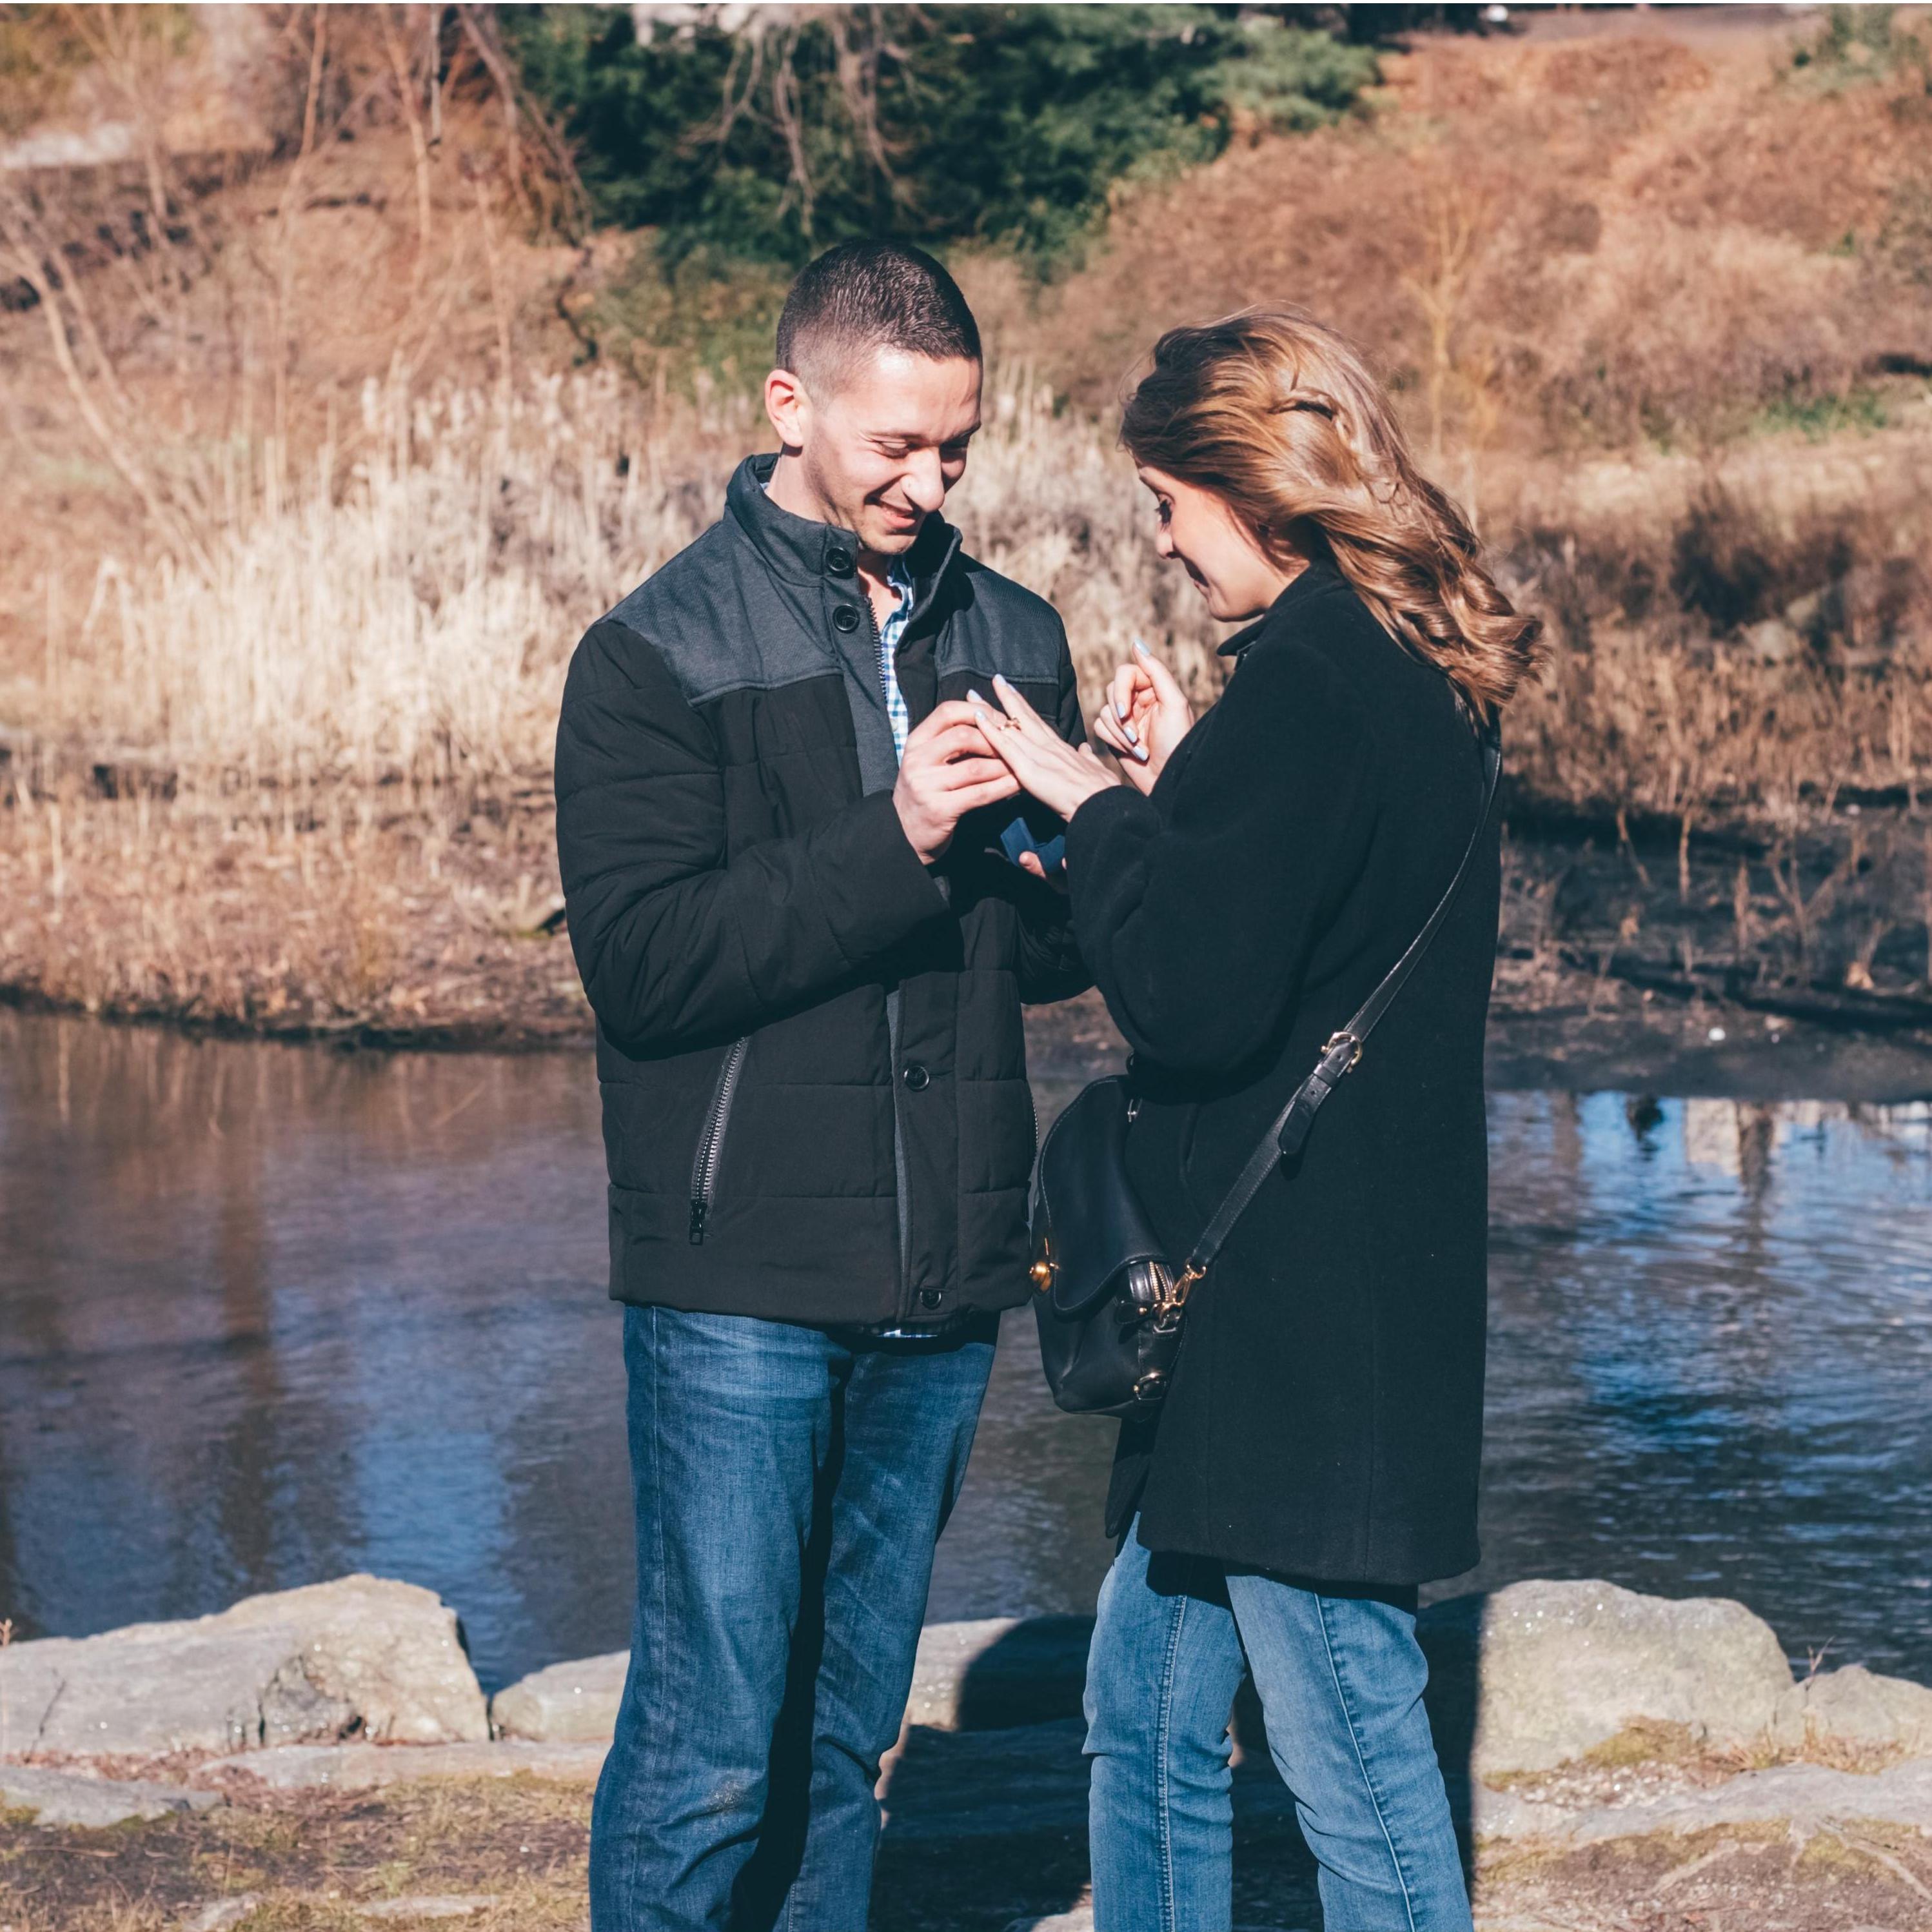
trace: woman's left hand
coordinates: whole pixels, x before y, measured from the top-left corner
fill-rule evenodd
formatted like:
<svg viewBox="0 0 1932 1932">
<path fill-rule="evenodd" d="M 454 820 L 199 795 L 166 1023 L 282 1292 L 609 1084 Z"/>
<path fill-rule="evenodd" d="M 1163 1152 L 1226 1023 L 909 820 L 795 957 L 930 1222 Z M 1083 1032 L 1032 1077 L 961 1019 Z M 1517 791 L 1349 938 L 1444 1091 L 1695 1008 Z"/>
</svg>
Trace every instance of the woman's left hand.
<svg viewBox="0 0 1932 1932">
<path fill-rule="evenodd" d="M 1020 692 L 1001 676 L 993 681 L 1004 713 L 994 710 L 976 691 L 968 694 L 990 748 L 1004 761 L 1027 792 L 1068 821 L 1088 799 L 1120 783 L 1098 760 L 1090 745 L 1070 746 L 1042 719 Z M 1028 870 L 1038 870 L 1037 860 Z"/>
</svg>

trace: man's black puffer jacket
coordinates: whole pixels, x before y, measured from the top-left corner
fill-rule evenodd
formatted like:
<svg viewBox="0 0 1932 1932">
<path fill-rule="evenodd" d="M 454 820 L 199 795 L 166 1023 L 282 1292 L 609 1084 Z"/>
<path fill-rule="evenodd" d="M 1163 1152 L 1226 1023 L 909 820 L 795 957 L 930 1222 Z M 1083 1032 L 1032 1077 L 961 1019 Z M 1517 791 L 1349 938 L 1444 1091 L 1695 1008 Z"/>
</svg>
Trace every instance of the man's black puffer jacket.
<svg viewBox="0 0 1932 1932">
<path fill-rule="evenodd" d="M 1024 1202 L 1034 1141 L 1020 1002 L 1064 998 L 1085 986 L 1062 896 L 997 854 L 1018 802 L 967 819 L 938 866 L 924 866 L 904 837 L 890 798 L 897 762 L 878 666 L 877 634 L 849 532 L 790 516 L 765 496 L 772 456 L 740 466 L 721 521 L 590 628 L 572 658 L 562 704 L 556 766 L 560 852 L 571 938 L 597 1025 L 610 1191 L 613 1295 L 621 1300 L 821 1324 L 931 1322 L 1018 1304 L 1027 1294 Z M 912 722 L 1001 672 L 1072 740 L 1082 733 L 1064 628 L 1045 602 L 962 554 L 956 532 L 933 517 L 910 555 L 916 598 L 895 661 Z"/>
</svg>

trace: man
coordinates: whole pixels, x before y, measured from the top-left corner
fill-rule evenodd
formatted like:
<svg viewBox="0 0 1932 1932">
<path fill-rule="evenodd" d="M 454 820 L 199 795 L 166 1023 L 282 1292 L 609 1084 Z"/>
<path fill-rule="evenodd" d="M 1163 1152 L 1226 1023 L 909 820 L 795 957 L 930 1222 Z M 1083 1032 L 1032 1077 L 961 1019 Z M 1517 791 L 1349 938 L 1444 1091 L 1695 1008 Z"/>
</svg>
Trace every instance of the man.
<svg viewBox="0 0 1932 1932">
<path fill-rule="evenodd" d="M 556 759 L 559 841 L 572 946 L 595 1013 L 610 1177 L 612 1289 L 624 1312 L 640 1583 L 629 1676 L 593 1813 L 591 1885 L 594 1932 L 750 1926 L 853 1932 L 866 1925 L 878 1816 L 872 1786 L 902 1721 L 937 1537 L 959 1487 L 988 1375 L 998 1312 L 1026 1294 L 1024 1206 L 1034 1135 L 1018 1006 L 1084 986 L 1060 892 L 1007 860 L 1000 842 L 1022 808 L 963 698 L 1000 673 L 1076 740 L 1081 720 L 1064 630 L 1050 606 L 967 557 L 939 512 L 980 422 L 982 356 L 972 314 L 944 268 L 916 249 L 866 242 L 838 247 L 804 271 L 785 304 L 764 400 L 782 448 L 736 472 L 722 520 L 589 630 L 571 665 Z"/>
</svg>

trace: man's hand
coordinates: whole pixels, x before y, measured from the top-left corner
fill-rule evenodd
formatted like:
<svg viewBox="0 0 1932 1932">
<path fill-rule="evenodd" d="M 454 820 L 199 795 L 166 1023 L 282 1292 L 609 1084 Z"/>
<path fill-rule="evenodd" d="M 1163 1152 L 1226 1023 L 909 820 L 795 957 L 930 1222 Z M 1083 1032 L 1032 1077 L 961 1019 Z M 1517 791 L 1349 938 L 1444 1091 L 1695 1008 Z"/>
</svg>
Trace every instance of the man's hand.
<svg viewBox="0 0 1932 1932">
<path fill-rule="evenodd" d="M 1002 676 L 992 680 L 1004 712 L 996 712 L 976 692 L 968 694 L 988 743 L 1029 793 L 1070 823 L 1085 800 L 1118 784 L 1084 742 L 1077 748 L 1063 740 L 1018 692 Z M 1022 866 L 1036 876 L 1044 876 L 1036 854 L 1022 856 Z"/>
<path fill-rule="evenodd" d="M 892 794 L 894 806 L 907 838 L 923 863 L 931 864 L 947 849 L 960 819 L 976 808 L 1012 797 L 1021 787 L 1006 763 L 992 754 L 971 706 L 957 700 L 941 703 L 908 736 Z"/>
</svg>

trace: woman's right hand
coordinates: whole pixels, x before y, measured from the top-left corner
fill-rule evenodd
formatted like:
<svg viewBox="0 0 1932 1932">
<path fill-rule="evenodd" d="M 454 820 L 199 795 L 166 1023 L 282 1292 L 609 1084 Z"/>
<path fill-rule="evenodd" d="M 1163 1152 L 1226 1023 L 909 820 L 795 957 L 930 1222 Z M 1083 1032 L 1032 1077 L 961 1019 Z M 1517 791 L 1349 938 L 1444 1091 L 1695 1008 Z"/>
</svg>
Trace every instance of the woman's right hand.
<svg viewBox="0 0 1932 1932">
<path fill-rule="evenodd" d="M 1192 708 L 1172 672 L 1136 638 L 1133 658 L 1120 666 L 1110 683 L 1108 702 L 1092 721 L 1093 736 L 1119 756 L 1127 780 L 1143 794 L 1150 792 L 1174 747 L 1184 737 L 1195 721 Z"/>
</svg>

